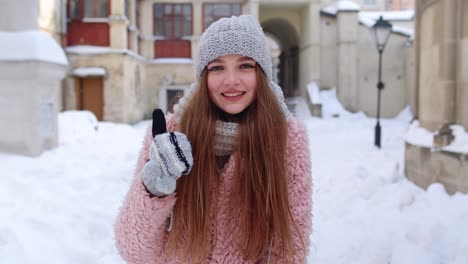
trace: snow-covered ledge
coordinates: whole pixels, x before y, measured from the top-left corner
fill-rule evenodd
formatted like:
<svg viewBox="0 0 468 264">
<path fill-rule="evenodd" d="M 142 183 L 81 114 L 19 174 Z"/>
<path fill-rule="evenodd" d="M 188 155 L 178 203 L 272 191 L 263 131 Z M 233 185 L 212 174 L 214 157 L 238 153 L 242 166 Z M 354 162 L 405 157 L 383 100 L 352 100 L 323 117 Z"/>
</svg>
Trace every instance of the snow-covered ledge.
<svg viewBox="0 0 468 264">
<path fill-rule="evenodd" d="M 79 77 L 91 77 L 89 76 L 96 77 L 101 77 L 106 76 L 107 72 L 105 68 L 101 67 L 78 67 L 73 69 L 71 75 Z"/>
<path fill-rule="evenodd" d="M 405 157 L 405 171 L 407 177 L 421 187 L 426 188 L 433 182 L 441 182 L 445 187 L 449 193 L 461 192 L 468 193 L 468 134 L 462 125 L 450 125 L 446 136 L 439 133 L 429 131 L 420 126 L 418 121 L 414 120 L 410 125 L 405 137 L 406 144 Z M 446 137 L 450 140 L 437 140 L 438 137 Z M 439 144 L 445 141 L 449 144 Z"/>
<path fill-rule="evenodd" d="M 64 78 L 68 65 L 68 61 L 62 48 L 47 33 L 36 31 L 25 31 L 21 32 L 0 32 L 0 88 L 0 119 L 5 125 L 0 128 L 0 151 L 33 156 L 39 155 L 45 149 L 49 149 L 57 146 L 58 133 L 57 126 L 57 115 L 59 107 L 59 101 L 58 94 L 60 86 L 60 81 Z"/>
</svg>

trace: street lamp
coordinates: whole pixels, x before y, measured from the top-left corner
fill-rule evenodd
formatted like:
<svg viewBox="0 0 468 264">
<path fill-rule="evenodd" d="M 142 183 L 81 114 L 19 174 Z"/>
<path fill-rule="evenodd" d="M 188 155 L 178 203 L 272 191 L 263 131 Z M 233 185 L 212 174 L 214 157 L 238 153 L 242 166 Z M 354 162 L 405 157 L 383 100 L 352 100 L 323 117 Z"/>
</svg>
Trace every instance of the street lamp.
<svg viewBox="0 0 468 264">
<path fill-rule="evenodd" d="M 379 149 L 381 146 L 381 129 L 379 120 L 380 118 L 380 106 L 381 92 L 385 86 L 381 80 L 382 70 L 382 54 L 387 42 L 391 32 L 393 26 L 389 22 L 385 20 L 380 16 L 376 23 L 372 26 L 371 31 L 375 41 L 375 43 L 379 53 L 378 81 L 377 86 L 378 91 L 377 108 L 377 123 L 375 129 L 375 144 Z"/>
</svg>

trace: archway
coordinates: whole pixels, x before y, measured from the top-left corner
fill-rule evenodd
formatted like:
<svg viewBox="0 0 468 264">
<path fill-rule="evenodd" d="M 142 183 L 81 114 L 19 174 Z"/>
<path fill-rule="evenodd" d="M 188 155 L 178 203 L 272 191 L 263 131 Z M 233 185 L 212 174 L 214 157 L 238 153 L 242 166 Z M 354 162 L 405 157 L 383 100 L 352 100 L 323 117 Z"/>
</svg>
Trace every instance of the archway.
<svg viewBox="0 0 468 264">
<path fill-rule="evenodd" d="M 295 29 L 287 20 L 280 18 L 273 18 L 263 22 L 262 25 L 266 35 L 275 40 L 280 48 L 279 61 L 278 74 L 277 76 L 279 85 L 283 88 L 284 95 L 289 97 L 298 95 L 299 63 L 299 39 Z"/>
</svg>

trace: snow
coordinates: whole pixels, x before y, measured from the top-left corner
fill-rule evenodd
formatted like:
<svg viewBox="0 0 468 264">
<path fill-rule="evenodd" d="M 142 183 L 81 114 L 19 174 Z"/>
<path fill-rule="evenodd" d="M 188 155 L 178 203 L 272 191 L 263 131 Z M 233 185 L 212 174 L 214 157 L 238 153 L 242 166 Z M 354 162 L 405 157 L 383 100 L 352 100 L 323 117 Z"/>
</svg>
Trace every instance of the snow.
<svg viewBox="0 0 468 264">
<path fill-rule="evenodd" d="M 405 136 L 405 141 L 413 145 L 420 146 L 428 148 L 435 149 L 433 142 L 433 140 L 435 133 L 427 130 L 425 128 L 421 127 L 418 120 L 416 120 L 411 123 Z M 448 145 L 443 147 L 437 149 L 451 152 L 468 154 L 468 134 L 462 126 L 458 125 L 451 125 L 450 127 L 454 136 L 454 140 Z"/>
<path fill-rule="evenodd" d="M 434 133 L 427 130 L 419 126 L 419 121 L 416 120 L 411 123 L 405 136 L 405 138 L 406 142 L 411 143 L 409 144 L 425 147 L 432 148 L 433 146 L 433 141 Z"/>
<path fill-rule="evenodd" d="M 321 104 L 321 101 L 319 92 L 319 88 L 316 82 L 311 82 L 306 86 L 308 95 L 312 104 Z"/>
<path fill-rule="evenodd" d="M 157 58 L 159 59 L 154 59 L 149 62 L 154 63 L 159 64 L 157 63 L 164 64 L 191 64 L 193 63 L 192 59 L 188 58 Z"/>
<path fill-rule="evenodd" d="M 336 3 L 336 7 L 338 11 L 359 11 L 360 9 L 359 5 L 351 1 L 345 0 L 341 0 Z"/>
<path fill-rule="evenodd" d="M 147 59 L 136 53 L 130 50 L 126 49 L 118 49 L 107 47 L 94 46 L 84 45 L 77 45 L 75 46 L 71 46 L 66 48 L 66 52 L 70 54 L 88 55 L 105 54 L 127 54 L 141 61 L 152 64 L 192 64 L 193 60 L 190 58 L 165 58 L 151 59 Z"/>
<path fill-rule="evenodd" d="M 321 9 L 321 11 L 330 15 L 335 15 L 337 14 L 337 10 L 336 5 L 330 5 L 328 6 L 327 6 Z"/>
<path fill-rule="evenodd" d="M 92 76 L 105 76 L 106 74 L 106 69 L 101 67 L 80 67 L 73 69 L 72 74 L 72 75 L 81 77 Z"/>
<path fill-rule="evenodd" d="M 101 54 L 112 53 L 124 53 L 128 50 L 124 49 L 116 49 L 108 47 L 95 46 L 85 45 L 77 45 L 75 46 L 70 46 L 65 49 L 68 53 L 74 54 L 89 55 Z"/>
<path fill-rule="evenodd" d="M 338 12 L 343 11 L 360 11 L 360 6 L 355 3 L 351 1 L 341 0 L 343 1 L 339 1 L 334 4 L 326 6 L 321 9 L 322 12 L 332 15 L 336 15 Z"/>
<path fill-rule="evenodd" d="M 403 11 L 393 11 L 371 12 L 359 12 L 359 19 L 360 23 L 361 23 L 367 27 L 372 27 L 378 19 L 382 16 L 384 20 L 386 20 L 392 23 L 392 21 L 414 21 L 414 10 L 405 10 Z M 414 30 L 410 28 L 400 26 L 392 25 L 392 32 L 398 33 L 409 37 L 413 36 Z"/>
<path fill-rule="evenodd" d="M 405 137 L 412 116 L 407 108 L 395 119 L 381 119 L 383 136 L 381 150 L 373 146 L 375 119 L 367 118 L 363 113 L 348 113 L 336 99 L 336 90 L 321 91 L 320 96 L 323 106 L 323 119 L 312 117 L 303 98 L 295 99 L 297 118 L 304 122 L 309 134 L 314 185 L 313 202 L 313 231 L 308 263 L 332 264 L 371 264 L 380 263 L 403 264 L 423 263 L 468 264 L 468 195 L 457 193 L 450 197 L 440 184 L 432 184 L 426 192 L 407 180 L 403 173 L 403 161 Z M 31 263 L 68 264 L 96 263 L 101 264 L 123 264 L 114 246 L 113 227 L 119 209 L 131 182 L 138 152 L 141 146 L 144 133 L 150 122 L 144 121 L 134 125 L 98 122 L 90 112 L 80 111 L 59 113 L 59 147 L 45 152 L 37 158 L 32 158 L 0 153 L 0 165 L 2 172 L 0 179 L 0 253 L 2 263 L 27 264 Z"/>
<path fill-rule="evenodd" d="M 64 65 L 69 65 L 64 50 L 47 33 L 39 31 L 4 32 L 0 31 L 0 61 L 42 61 Z"/>
<path fill-rule="evenodd" d="M 406 10 L 404 11 L 388 11 L 376 12 L 360 11 L 358 15 L 358 19 L 360 23 L 369 28 L 373 26 L 381 15 L 386 20 L 390 22 L 395 21 L 403 21 L 407 20 L 412 21 L 414 18 L 414 10 Z M 414 36 L 414 30 L 409 28 L 393 25 L 392 28 L 392 32 L 401 34 L 410 37 Z M 327 6 L 321 9 L 322 12 L 331 15 L 336 15 L 339 10 L 343 10 L 338 7 L 338 4 L 342 2 L 337 2 L 336 4 Z"/>
<path fill-rule="evenodd" d="M 404 20 L 410 21 L 414 20 L 414 16 L 415 14 L 414 10 L 403 10 L 401 11 L 382 11 L 378 12 L 362 11 L 359 14 L 360 17 L 365 17 L 376 21 L 377 20 L 382 16 L 384 20 L 395 21 L 406 21 Z"/>
</svg>

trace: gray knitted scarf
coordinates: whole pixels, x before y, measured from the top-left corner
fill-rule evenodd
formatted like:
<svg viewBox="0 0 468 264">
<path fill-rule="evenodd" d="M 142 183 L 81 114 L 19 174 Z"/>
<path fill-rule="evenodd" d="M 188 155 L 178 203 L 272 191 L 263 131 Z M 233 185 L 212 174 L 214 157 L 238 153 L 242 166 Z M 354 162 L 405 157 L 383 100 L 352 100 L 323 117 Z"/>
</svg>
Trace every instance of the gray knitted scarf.
<svg viewBox="0 0 468 264">
<path fill-rule="evenodd" d="M 236 145 L 236 136 L 238 127 L 238 123 L 229 122 L 225 122 L 218 120 L 216 124 L 216 128 L 214 144 L 215 156 L 225 156 L 229 155 L 233 153 Z"/>
</svg>

